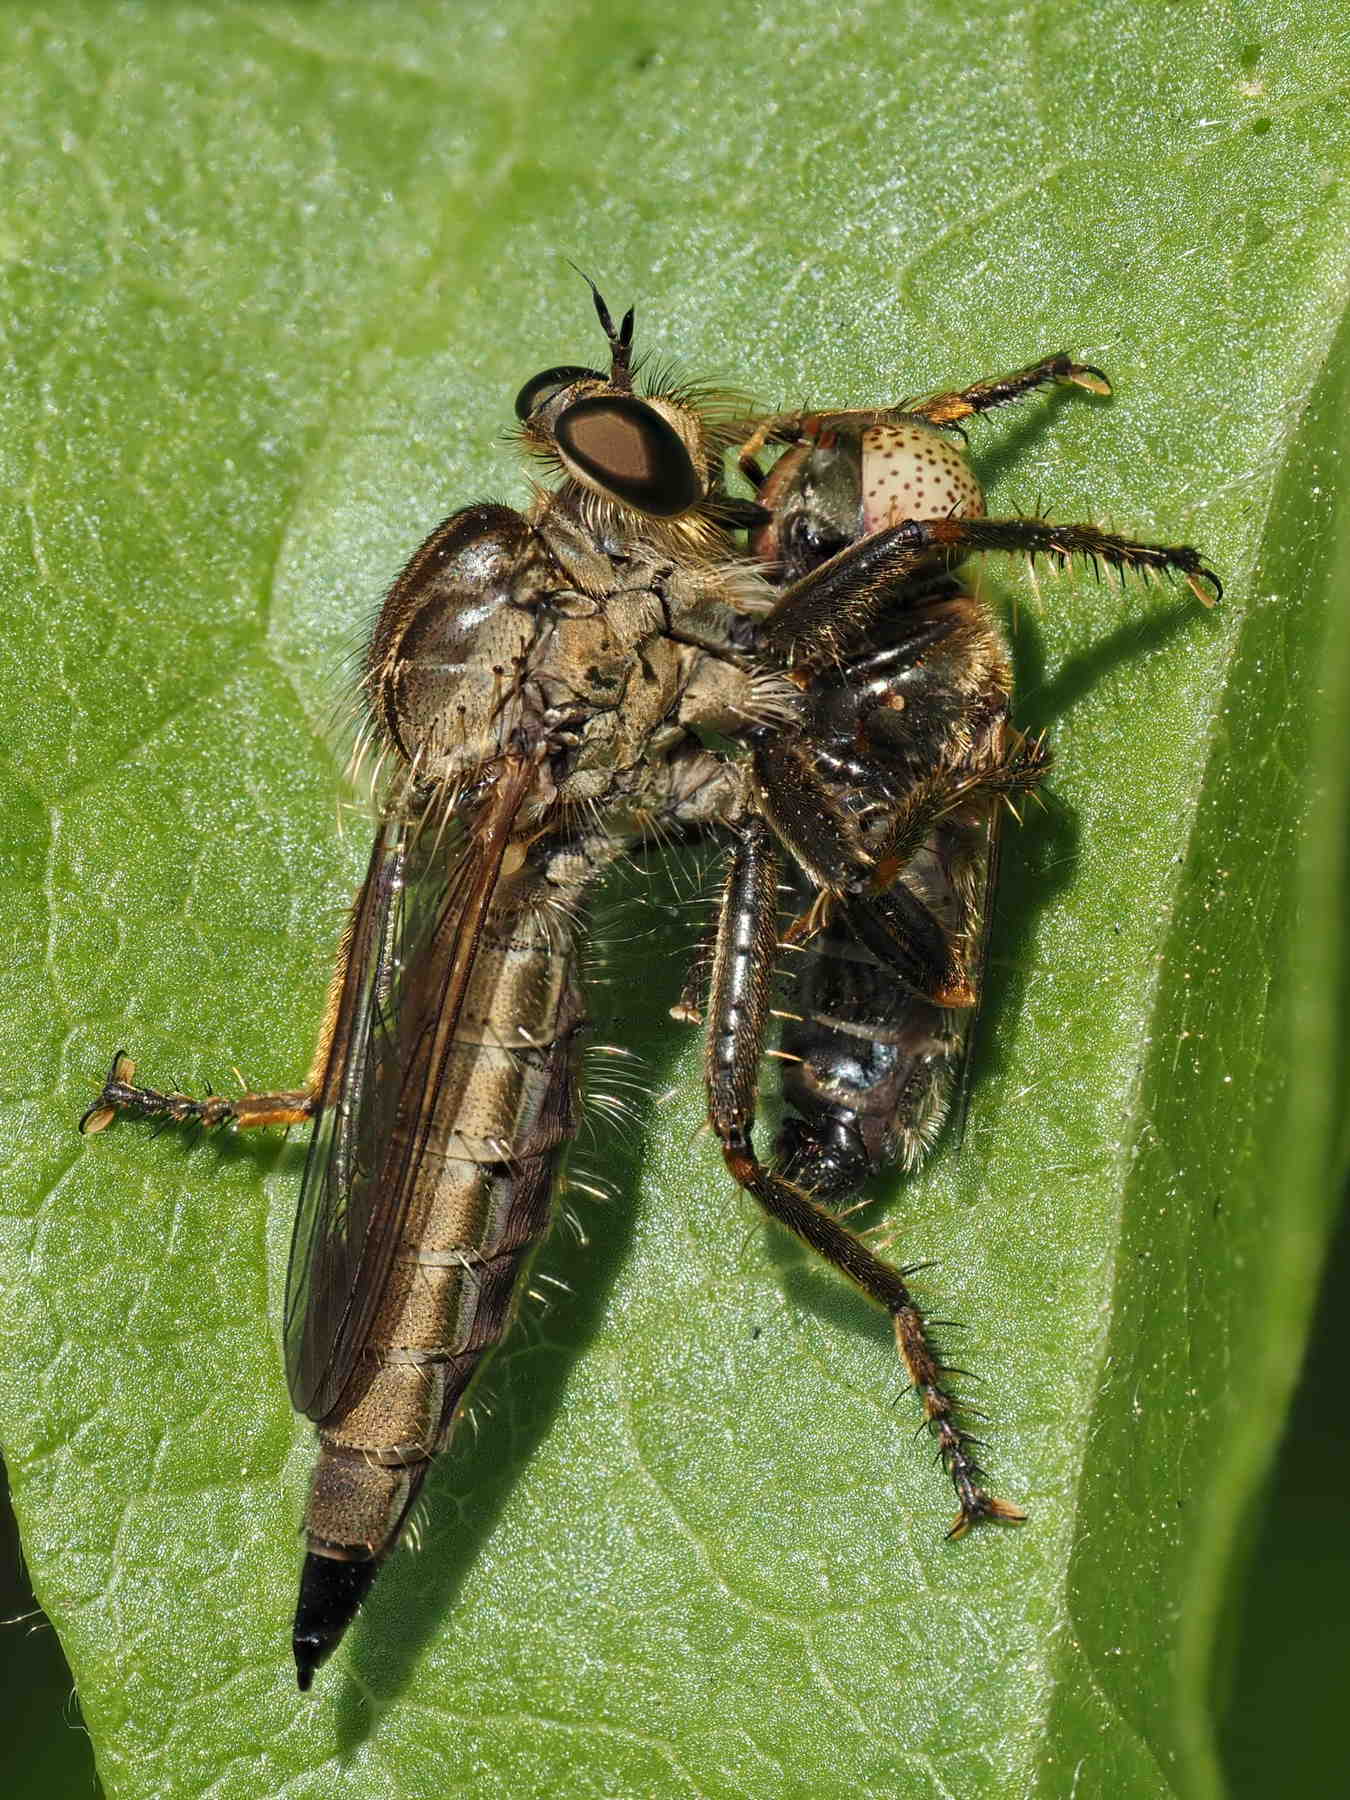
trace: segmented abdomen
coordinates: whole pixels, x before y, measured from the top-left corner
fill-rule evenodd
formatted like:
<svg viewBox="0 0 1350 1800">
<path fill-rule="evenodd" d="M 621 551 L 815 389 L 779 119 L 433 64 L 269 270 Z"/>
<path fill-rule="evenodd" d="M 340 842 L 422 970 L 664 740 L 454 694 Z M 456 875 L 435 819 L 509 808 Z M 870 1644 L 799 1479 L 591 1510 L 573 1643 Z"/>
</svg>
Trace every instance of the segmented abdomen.
<svg viewBox="0 0 1350 1800">
<path fill-rule="evenodd" d="M 915 993 L 849 932 L 826 929 L 795 955 L 782 1038 L 782 1093 L 795 1116 L 786 1117 L 777 1144 L 782 1170 L 818 1198 L 837 1201 L 851 1195 L 870 1174 L 892 1162 L 913 1170 L 941 1128 L 965 1045 L 969 1014 L 937 1007 Z M 957 908 L 962 928 L 979 926 L 975 907 Z M 936 865 L 932 840 L 919 859 Z"/>
<path fill-rule="evenodd" d="M 311 1549 L 357 1560 L 383 1557 L 396 1541 L 432 1458 L 447 1444 L 465 1388 L 509 1324 L 523 1267 L 548 1224 L 558 1160 L 579 1126 L 575 1047 L 584 1016 L 569 935 L 551 895 L 515 881 L 506 904 L 492 914 L 475 962 L 394 1266 L 367 1343 L 364 1373 L 319 1427 L 320 1452 L 304 1522 Z"/>
<path fill-rule="evenodd" d="M 838 911 L 822 932 L 799 947 L 785 1008 L 782 1089 L 788 1108 L 776 1152 L 782 1170 L 821 1200 L 839 1200 L 855 1192 L 868 1175 L 894 1161 L 913 1171 L 941 1130 L 969 1045 L 974 1010 L 937 1007 L 872 954 Z M 825 722 L 848 724 L 886 774 L 893 798 L 931 770 L 907 765 L 915 745 L 933 747 L 952 767 L 976 767 L 1000 757 L 1006 740 L 1010 678 L 1001 634 L 975 603 L 955 588 L 938 591 L 933 617 L 956 619 L 979 680 L 964 687 L 952 672 L 950 646 L 941 642 L 905 669 L 856 682 L 847 665 L 815 682 L 807 695 Z M 944 927 L 978 1001 L 997 832 L 997 796 L 975 792 L 936 824 L 897 878 Z M 840 806 L 878 800 L 878 795 L 853 795 L 839 786 Z M 883 836 L 891 800 L 882 797 L 875 810 Z M 809 905 L 813 891 L 803 881 L 796 903 L 800 912 Z M 852 740 L 840 737 L 841 750 L 852 750 Z M 856 704 L 856 717 L 840 709 Z"/>
</svg>

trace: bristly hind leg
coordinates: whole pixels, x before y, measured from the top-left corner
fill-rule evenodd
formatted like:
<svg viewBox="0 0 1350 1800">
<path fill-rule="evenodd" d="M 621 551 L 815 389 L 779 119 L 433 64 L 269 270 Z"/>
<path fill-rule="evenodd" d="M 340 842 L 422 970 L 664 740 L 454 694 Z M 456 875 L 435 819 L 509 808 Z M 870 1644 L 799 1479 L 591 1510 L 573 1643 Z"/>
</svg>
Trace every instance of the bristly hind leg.
<svg viewBox="0 0 1350 1800">
<path fill-rule="evenodd" d="M 1026 1516 L 1019 1507 L 990 1495 L 974 1453 L 975 1441 L 959 1422 L 956 1397 L 945 1384 L 949 1373 L 929 1339 L 922 1313 L 906 1285 L 905 1272 L 884 1261 L 800 1187 L 760 1165 L 752 1141 L 759 1066 L 764 1047 L 777 940 L 778 859 L 769 827 L 761 818 L 749 817 L 738 823 L 736 847 L 721 902 L 709 1000 L 706 1081 L 710 1119 L 733 1177 L 774 1218 L 848 1278 L 892 1317 L 897 1346 L 959 1500 L 959 1510 L 948 1535 L 959 1536 L 981 1519 L 1015 1522 Z"/>
<path fill-rule="evenodd" d="M 1087 524 L 1060 524 L 1038 518 L 1017 517 L 1008 519 L 948 519 L 908 521 L 896 527 L 901 542 L 916 550 L 927 546 L 954 556 L 992 551 L 1046 556 L 1063 566 L 1077 556 L 1095 567 L 1103 563 L 1122 572 L 1180 573 L 1197 599 L 1210 608 L 1223 598 L 1222 582 L 1194 547 L 1155 545 L 1117 536 Z"/>
<path fill-rule="evenodd" d="M 944 426 L 1018 400 L 1051 384 L 1074 385 L 1104 397 L 1112 393 L 1110 381 L 1100 369 L 1073 361 L 1066 352 L 1048 356 L 1009 374 L 985 379 L 960 390 L 954 390 L 907 402 L 898 411 L 904 415 L 921 418 L 935 425 Z"/>
<path fill-rule="evenodd" d="M 125 1051 L 116 1053 L 101 1092 L 79 1121 L 79 1131 L 87 1136 L 103 1131 L 121 1113 L 143 1118 L 159 1118 L 171 1123 L 199 1125 L 208 1129 L 228 1123 L 239 1129 L 302 1123 L 312 1116 L 317 1100 L 313 1088 L 269 1093 L 245 1093 L 233 1099 L 211 1093 L 200 1100 L 176 1091 L 164 1092 L 134 1085 L 135 1064 Z"/>
</svg>

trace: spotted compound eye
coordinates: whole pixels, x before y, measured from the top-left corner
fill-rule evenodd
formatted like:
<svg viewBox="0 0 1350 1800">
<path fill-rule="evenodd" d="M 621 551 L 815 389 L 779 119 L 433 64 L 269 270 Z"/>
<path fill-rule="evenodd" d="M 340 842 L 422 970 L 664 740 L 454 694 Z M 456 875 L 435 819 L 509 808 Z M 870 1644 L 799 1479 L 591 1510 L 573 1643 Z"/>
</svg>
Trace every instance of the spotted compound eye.
<svg viewBox="0 0 1350 1800">
<path fill-rule="evenodd" d="M 535 410 L 558 395 L 562 390 L 581 380 L 603 381 L 604 377 L 592 369 L 575 366 L 562 365 L 540 372 L 524 385 L 518 393 L 515 403 L 516 416 L 522 422 L 526 421 Z"/>
<path fill-rule="evenodd" d="M 960 447 L 935 429 L 916 421 L 898 425 L 878 425 L 865 430 L 862 439 L 863 532 L 872 533 L 905 519 L 931 520 L 952 517 L 979 518 L 985 510 L 981 486 Z"/>
<path fill-rule="evenodd" d="M 565 458 L 598 487 L 633 508 L 651 516 L 665 518 L 684 513 L 704 498 L 704 489 L 685 443 L 666 419 L 644 402 L 628 395 L 598 395 L 580 400 L 560 414 L 555 429 L 556 445 Z"/>
</svg>

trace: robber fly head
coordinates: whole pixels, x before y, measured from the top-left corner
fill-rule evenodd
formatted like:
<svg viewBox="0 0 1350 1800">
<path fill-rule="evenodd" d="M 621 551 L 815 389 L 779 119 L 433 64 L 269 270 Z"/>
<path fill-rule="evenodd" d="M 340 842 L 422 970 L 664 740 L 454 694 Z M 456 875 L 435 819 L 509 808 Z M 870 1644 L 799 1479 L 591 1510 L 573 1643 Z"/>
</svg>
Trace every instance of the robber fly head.
<svg viewBox="0 0 1350 1800">
<path fill-rule="evenodd" d="M 528 451 L 559 466 L 565 475 L 608 500 L 650 519 L 675 519 L 699 506 L 709 495 L 708 453 L 698 411 L 672 396 L 636 394 L 633 389 L 631 355 L 634 314 L 630 307 L 617 328 L 602 296 L 591 281 L 594 305 L 610 346 L 611 366 L 608 375 L 589 368 L 564 364 L 540 372 L 522 387 L 515 402 L 523 441 Z"/>
</svg>

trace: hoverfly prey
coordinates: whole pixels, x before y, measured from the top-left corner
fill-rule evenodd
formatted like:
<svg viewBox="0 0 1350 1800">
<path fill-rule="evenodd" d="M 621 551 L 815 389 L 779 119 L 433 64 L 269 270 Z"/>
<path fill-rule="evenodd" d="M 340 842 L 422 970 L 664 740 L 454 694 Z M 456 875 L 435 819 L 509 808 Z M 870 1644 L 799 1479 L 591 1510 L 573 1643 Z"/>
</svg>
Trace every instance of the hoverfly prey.
<svg viewBox="0 0 1350 1800">
<path fill-rule="evenodd" d="M 578 1127 L 577 1054 L 586 1019 L 573 946 L 589 893 L 606 867 L 644 841 L 673 833 L 723 838 L 730 850 L 706 984 L 686 994 L 679 1015 L 707 1019 L 707 1111 L 733 1177 L 762 1207 L 883 1307 L 959 1503 L 952 1536 L 981 1520 L 1024 1516 L 989 1491 L 945 1368 L 906 1277 L 841 1223 L 835 1207 L 886 1162 L 915 1167 L 943 1121 L 977 1001 L 1001 807 L 1040 781 L 1047 752 L 1011 729 L 1009 655 L 995 618 L 952 571 L 960 557 L 994 549 L 1181 574 L 1207 602 L 1220 585 L 1194 549 L 1140 544 L 1087 527 L 985 517 L 978 481 L 946 428 L 1056 380 L 1109 392 L 1101 374 L 1062 356 L 952 394 L 872 411 L 744 417 L 700 392 L 634 380 L 631 309 L 618 327 L 592 283 L 610 368 L 552 367 L 525 384 L 515 404 L 524 448 L 557 478 L 524 512 L 482 503 L 452 514 L 413 555 L 385 600 L 364 662 L 368 733 L 382 750 L 381 822 L 342 948 L 310 1078 L 296 1090 L 199 1099 L 136 1085 L 134 1063 L 120 1051 L 82 1129 L 99 1132 L 119 1113 L 208 1126 L 311 1125 L 288 1280 L 284 1331 L 292 1397 L 319 1428 L 293 1645 L 301 1689 L 337 1644 L 405 1524 L 432 1458 L 445 1446 L 483 1356 L 506 1330 L 524 1261 L 547 1227 L 558 1164 Z M 781 940 L 799 950 L 784 1009 L 784 1121 L 773 1158 L 763 1162 L 751 1136 Z M 727 492 L 723 464 L 737 443 L 756 503 Z M 782 883 L 796 896 L 794 922 L 779 919 Z M 756 459 L 768 445 L 785 447 L 766 477 Z"/>
</svg>

